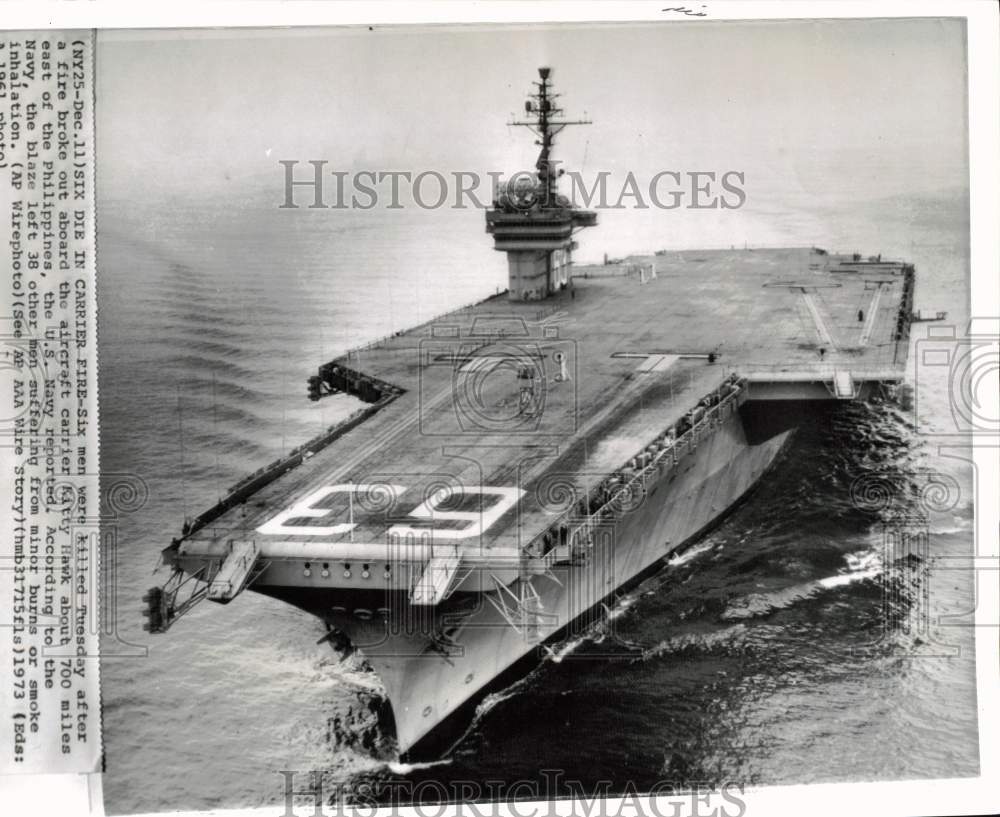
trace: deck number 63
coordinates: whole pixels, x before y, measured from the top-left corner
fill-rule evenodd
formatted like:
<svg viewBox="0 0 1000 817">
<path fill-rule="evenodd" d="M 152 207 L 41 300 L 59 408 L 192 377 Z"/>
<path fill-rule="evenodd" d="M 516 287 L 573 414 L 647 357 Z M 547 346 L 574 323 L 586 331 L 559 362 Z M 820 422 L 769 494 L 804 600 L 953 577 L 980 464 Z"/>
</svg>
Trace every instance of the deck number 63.
<svg viewBox="0 0 1000 817">
<path fill-rule="evenodd" d="M 524 492 L 520 487 L 461 487 L 460 496 L 498 497 L 498 500 L 482 511 L 443 510 L 439 508 L 457 492 L 446 488 L 436 492 L 408 514 L 416 519 L 465 523 L 463 527 L 434 528 L 394 525 L 387 530 L 388 536 L 398 536 L 402 539 L 411 533 L 416 538 L 430 534 L 434 540 L 458 540 L 481 535 L 517 504 Z M 333 510 L 316 506 L 333 494 L 346 493 L 353 497 L 355 493 L 376 492 L 380 495 L 388 494 L 392 504 L 407 490 L 405 486 L 383 484 L 365 484 L 346 483 L 321 487 L 257 528 L 257 532 L 267 535 L 286 536 L 334 536 L 348 533 L 358 526 L 352 520 L 324 526 L 288 524 L 295 520 L 324 518 Z"/>
</svg>

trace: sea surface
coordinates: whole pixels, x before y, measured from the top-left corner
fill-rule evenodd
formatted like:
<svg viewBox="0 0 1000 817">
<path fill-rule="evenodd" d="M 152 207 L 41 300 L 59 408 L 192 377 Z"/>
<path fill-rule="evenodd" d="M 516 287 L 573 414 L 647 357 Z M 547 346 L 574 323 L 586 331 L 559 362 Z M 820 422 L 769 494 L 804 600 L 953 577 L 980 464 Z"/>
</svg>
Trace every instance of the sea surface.
<svg viewBox="0 0 1000 817">
<path fill-rule="evenodd" d="M 669 780 L 753 785 L 967 776 L 979 773 L 973 632 L 963 614 L 972 609 L 973 576 L 962 567 L 973 551 L 971 469 L 961 456 L 940 452 L 929 433 L 953 429 L 946 370 L 920 371 L 894 400 L 834 409 L 796 435 L 791 448 L 749 499 L 713 531 L 611 607 L 607 621 L 585 637 L 559 646 L 522 681 L 484 701 L 470 729 L 442 764 L 405 766 L 344 733 L 349 714 L 379 693 L 378 681 L 357 656 L 343 657 L 323 643 L 320 621 L 277 601 L 247 592 L 227 606 L 200 604 L 163 636 L 142 631 L 141 596 L 167 576 L 153 568 L 184 520 L 214 503 L 230 484 L 356 408 L 351 397 L 307 401 L 304 381 L 320 364 L 349 348 L 489 295 L 505 282 L 504 259 L 492 250 L 478 211 L 287 211 L 266 197 L 239 199 L 220 194 L 198 202 L 102 199 L 99 210 L 100 416 L 104 491 L 118 491 L 108 557 L 113 569 L 102 669 L 106 807 L 110 813 L 264 805 L 283 801 L 284 770 L 321 770 L 354 790 L 404 781 L 536 781 L 541 795 L 567 793 L 564 782 L 546 790 L 541 771 L 557 769 L 590 792 L 606 780 L 611 791 Z M 581 237 L 581 261 L 637 250 L 754 244 L 809 246 L 906 258 L 918 266 L 917 309 L 944 310 L 961 335 L 969 315 L 967 198 L 964 189 L 863 200 L 789 199 L 735 237 L 714 223 L 701 236 L 673 231 L 670 213 L 648 214 L 635 233 L 593 230 Z M 930 531 L 916 559 L 888 550 L 885 530 Z M 856 482 L 874 473 L 891 476 L 888 499 Z M 919 344 L 931 324 L 915 324 L 912 343 Z"/>
</svg>

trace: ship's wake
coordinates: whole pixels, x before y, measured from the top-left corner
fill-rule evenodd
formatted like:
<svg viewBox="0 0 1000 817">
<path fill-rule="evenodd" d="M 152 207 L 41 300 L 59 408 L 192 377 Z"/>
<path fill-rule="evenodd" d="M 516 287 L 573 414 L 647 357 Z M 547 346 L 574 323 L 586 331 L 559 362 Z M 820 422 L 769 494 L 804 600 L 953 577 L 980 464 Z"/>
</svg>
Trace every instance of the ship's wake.
<svg viewBox="0 0 1000 817">
<path fill-rule="evenodd" d="M 769 616 L 776 612 L 806 600 L 813 598 L 824 591 L 847 586 L 855 583 L 878 579 L 882 572 L 879 556 L 873 552 L 859 552 L 846 555 L 847 568 L 833 575 L 796 584 L 768 592 L 748 594 L 731 601 L 719 618 L 724 621 L 742 620 Z"/>
<path fill-rule="evenodd" d="M 709 651 L 717 649 L 731 649 L 741 646 L 748 627 L 742 622 L 709 632 L 693 632 L 683 633 L 661 641 L 654 645 L 645 649 L 642 654 L 642 661 L 648 661 L 663 656 L 686 652 L 691 650 L 700 651 Z"/>
<path fill-rule="evenodd" d="M 407 763 L 397 762 L 389 762 L 384 765 L 391 773 L 398 775 L 407 775 L 415 772 L 432 768 L 439 766 L 446 766 L 452 763 L 451 758 L 445 758 L 435 761 Z"/>
<path fill-rule="evenodd" d="M 694 560 L 701 555 L 710 551 L 714 548 L 715 544 L 712 540 L 708 540 L 673 554 L 669 558 L 667 564 L 672 568 L 686 564 Z"/>
</svg>

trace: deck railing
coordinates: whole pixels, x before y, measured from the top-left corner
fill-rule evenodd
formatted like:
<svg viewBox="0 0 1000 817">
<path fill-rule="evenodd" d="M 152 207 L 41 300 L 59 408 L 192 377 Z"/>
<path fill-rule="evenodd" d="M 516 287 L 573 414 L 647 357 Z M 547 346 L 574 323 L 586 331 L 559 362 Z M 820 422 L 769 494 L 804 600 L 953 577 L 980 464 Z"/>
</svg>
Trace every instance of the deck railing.
<svg viewBox="0 0 1000 817">
<path fill-rule="evenodd" d="M 318 435 L 269 464 L 246 476 L 233 485 L 224 497 L 208 509 L 192 519 L 185 521 L 180 539 L 185 539 L 205 527 L 231 509 L 244 502 L 251 496 L 287 472 L 299 466 L 305 461 L 360 424 L 399 396 L 400 392 L 388 392 L 377 401 L 358 410 L 342 420 L 330 426 Z"/>
<path fill-rule="evenodd" d="M 527 558 L 542 558 L 548 567 L 593 545 L 594 530 L 607 521 L 616 520 L 636 497 L 644 495 L 647 485 L 654 475 L 659 476 L 664 469 L 670 469 L 697 448 L 697 444 L 738 408 L 746 393 L 747 381 L 733 374 L 685 416 L 660 433 L 635 456 L 588 494 L 604 493 L 604 501 L 584 516 L 583 522 L 567 524 L 578 513 L 576 507 L 571 508 L 524 548 Z M 656 447 L 655 454 L 648 449 Z"/>
</svg>

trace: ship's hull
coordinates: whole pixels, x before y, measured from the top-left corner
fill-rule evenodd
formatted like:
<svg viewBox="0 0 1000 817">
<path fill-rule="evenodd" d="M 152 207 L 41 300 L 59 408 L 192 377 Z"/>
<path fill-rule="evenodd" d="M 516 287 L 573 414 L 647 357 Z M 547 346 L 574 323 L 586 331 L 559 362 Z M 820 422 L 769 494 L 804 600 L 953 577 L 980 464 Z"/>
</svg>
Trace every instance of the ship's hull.
<svg viewBox="0 0 1000 817">
<path fill-rule="evenodd" d="M 257 588 L 316 614 L 331 628 L 345 635 L 381 676 L 391 705 L 399 753 L 410 758 L 435 755 L 467 718 L 471 707 L 499 685 L 510 681 L 537 661 L 545 644 L 563 641 L 593 624 L 608 599 L 658 568 L 667 556 L 695 540 L 751 490 L 779 454 L 794 430 L 785 427 L 761 433 L 746 422 L 748 412 L 733 412 L 703 438 L 691 454 L 647 484 L 645 494 L 598 536 L 585 562 L 555 565 L 549 574 L 529 576 L 508 591 L 497 590 L 489 600 L 482 595 L 459 597 L 431 612 L 389 601 L 390 616 L 371 615 L 372 610 L 386 607 L 386 601 L 296 588 Z"/>
</svg>

